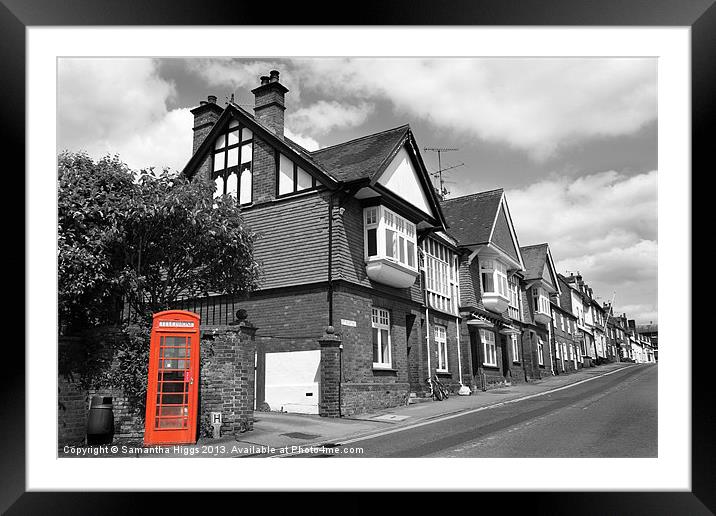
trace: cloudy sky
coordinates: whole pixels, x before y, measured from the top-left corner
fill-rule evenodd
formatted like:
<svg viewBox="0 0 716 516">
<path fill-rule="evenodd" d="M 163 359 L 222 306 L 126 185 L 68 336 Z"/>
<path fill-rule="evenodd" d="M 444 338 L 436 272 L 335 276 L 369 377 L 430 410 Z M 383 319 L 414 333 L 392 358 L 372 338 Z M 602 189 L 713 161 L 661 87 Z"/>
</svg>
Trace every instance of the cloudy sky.
<svg viewBox="0 0 716 516">
<path fill-rule="evenodd" d="M 222 105 L 231 94 L 249 110 L 253 105 L 251 90 L 270 69 L 278 69 L 287 88 L 286 134 L 310 150 L 409 123 L 421 147 L 448 147 L 460 150 L 442 154 L 442 168 L 463 164 L 444 173 L 450 197 L 504 187 L 521 246 L 549 241 L 559 272 L 580 271 L 601 300 L 610 300 L 615 292 L 615 308 L 642 322 L 657 321 L 657 59 L 548 58 L 322 59 L 60 59 L 59 64 L 58 105 L 58 150 L 85 150 L 96 157 L 115 152 L 132 168 L 165 167 L 181 170 L 191 154 L 192 117 L 188 110 L 213 93 Z M 429 170 L 438 170 L 436 153 L 422 152 Z"/>
</svg>

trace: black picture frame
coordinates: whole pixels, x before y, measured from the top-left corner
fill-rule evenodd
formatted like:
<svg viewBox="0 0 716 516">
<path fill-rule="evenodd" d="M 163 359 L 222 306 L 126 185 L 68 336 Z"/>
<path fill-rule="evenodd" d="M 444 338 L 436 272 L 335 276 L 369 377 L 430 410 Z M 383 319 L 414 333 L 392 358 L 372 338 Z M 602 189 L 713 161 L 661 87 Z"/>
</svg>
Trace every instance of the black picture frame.
<svg viewBox="0 0 716 516">
<path fill-rule="evenodd" d="M 713 146 L 714 100 L 716 89 L 716 8 L 713 0 L 459 0 L 447 4 L 430 0 L 366 0 L 346 15 L 333 3 L 313 2 L 308 10 L 303 2 L 290 3 L 269 11 L 263 3 L 248 3 L 232 10 L 222 4 L 173 0 L 1 0 L 0 5 L 0 63 L 5 103 L 1 111 L 5 156 L 20 158 L 16 170 L 25 170 L 25 104 L 42 100 L 25 98 L 26 47 L 25 30 L 27 26 L 202 25 L 480 25 L 519 26 L 545 25 L 560 26 L 687 26 L 691 28 L 692 118 L 692 170 L 705 169 L 707 155 Z M 696 346 L 709 346 L 708 331 L 701 332 L 705 342 L 692 345 L 692 488 L 691 492 L 480 493 L 466 509 L 521 506 L 532 514 L 712 514 L 716 512 L 715 438 L 716 406 L 710 389 L 711 353 L 695 353 Z M 0 465 L 0 510 L 10 514 L 127 514 L 149 505 L 150 494 L 125 493 L 25 492 L 25 350 L 14 337 L 6 344 L 6 365 L 0 405 L 0 420 L 3 450 Z M 172 493 L 172 507 L 185 507 L 196 498 L 196 493 Z M 669 345 L 688 346 L 693 321 L 683 321 L 685 341 Z M 48 399 L 48 426 L 52 427 L 54 402 Z M 212 494 L 212 503 L 223 504 L 228 495 Z M 25 257 L 18 244 L 15 257 Z M 703 288 L 709 289 L 707 275 Z M 692 182 L 700 176 L 692 172 Z M 692 192 L 708 191 L 692 187 Z"/>
</svg>

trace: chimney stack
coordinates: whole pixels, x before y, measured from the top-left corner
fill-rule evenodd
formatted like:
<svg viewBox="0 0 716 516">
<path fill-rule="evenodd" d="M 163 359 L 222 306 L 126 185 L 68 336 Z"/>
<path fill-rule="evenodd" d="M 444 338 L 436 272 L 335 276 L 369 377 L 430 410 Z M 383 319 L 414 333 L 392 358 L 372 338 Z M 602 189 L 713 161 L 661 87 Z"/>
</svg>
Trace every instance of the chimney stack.
<svg viewBox="0 0 716 516">
<path fill-rule="evenodd" d="M 214 95 L 209 95 L 206 100 L 201 100 L 199 106 L 190 111 L 194 115 L 193 136 L 193 148 L 192 153 L 196 152 L 198 148 L 204 140 L 223 111 L 221 107 L 216 104 L 217 97 Z"/>
<path fill-rule="evenodd" d="M 255 96 L 255 105 L 254 109 L 255 119 L 278 136 L 283 138 L 284 128 L 285 95 L 289 90 L 279 82 L 279 72 L 276 70 L 271 70 L 268 76 L 261 76 L 259 86 L 251 91 Z"/>
</svg>

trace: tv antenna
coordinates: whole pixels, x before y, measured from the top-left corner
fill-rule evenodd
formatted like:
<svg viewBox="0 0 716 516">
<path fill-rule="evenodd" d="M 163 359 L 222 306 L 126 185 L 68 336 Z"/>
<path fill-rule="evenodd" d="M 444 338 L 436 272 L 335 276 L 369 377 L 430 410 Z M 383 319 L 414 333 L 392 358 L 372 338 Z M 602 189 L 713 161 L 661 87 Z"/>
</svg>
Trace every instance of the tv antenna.
<svg viewBox="0 0 716 516">
<path fill-rule="evenodd" d="M 444 186 L 444 182 L 442 177 L 442 173 L 447 170 L 459 167 L 464 165 L 464 163 L 459 164 L 443 169 L 441 163 L 441 154 L 444 152 L 451 152 L 460 150 L 456 148 L 436 147 L 425 147 L 424 151 L 436 152 L 438 156 L 438 170 L 430 174 L 438 178 L 439 183 L 438 195 L 443 199 L 449 192 Z"/>
</svg>

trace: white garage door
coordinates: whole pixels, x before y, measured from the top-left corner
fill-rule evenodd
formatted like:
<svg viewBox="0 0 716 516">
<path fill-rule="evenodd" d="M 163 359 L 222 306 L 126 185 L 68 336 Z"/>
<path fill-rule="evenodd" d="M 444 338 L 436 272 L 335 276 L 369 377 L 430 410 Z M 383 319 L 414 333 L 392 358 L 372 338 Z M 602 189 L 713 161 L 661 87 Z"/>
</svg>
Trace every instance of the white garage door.
<svg viewBox="0 0 716 516">
<path fill-rule="evenodd" d="M 272 411 L 279 411 L 310 414 L 318 414 L 320 370 L 320 349 L 311 351 L 302 351 L 271 353 L 265 354 L 265 400 Z"/>
</svg>

